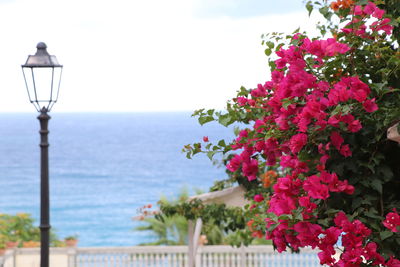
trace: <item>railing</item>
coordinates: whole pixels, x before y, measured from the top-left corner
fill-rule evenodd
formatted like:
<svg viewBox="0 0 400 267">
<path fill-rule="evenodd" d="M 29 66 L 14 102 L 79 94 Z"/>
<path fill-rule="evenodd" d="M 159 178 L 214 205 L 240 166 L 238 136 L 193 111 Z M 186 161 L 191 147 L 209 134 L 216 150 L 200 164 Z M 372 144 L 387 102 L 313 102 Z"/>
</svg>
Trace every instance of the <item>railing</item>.
<svg viewBox="0 0 400 267">
<path fill-rule="evenodd" d="M 186 246 L 134 246 L 136 247 L 86 248 L 51 248 L 50 253 L 50 266 L 65 267 L 176 267 L 188 267 L 188 259 L 187 255 L 188 249 Z M 237 248 L 233 248 L 229 246 L 204 246 L 199 248 L 195 261 L 197 267 L 262 267 L 266 266 L 270 267 L 315 267 L 320 266 L 318 258 L 315 251 L 308 250 L 304 250 L 299 254 L 294 254 L 286 253 L 280 254 L 274 251 L 271 246 L 253 246 Z M 0 256 L 0 267 L 39 267 L 39 249 L 16 249 L 7 251 L 5 255 Z"/>
</svg>

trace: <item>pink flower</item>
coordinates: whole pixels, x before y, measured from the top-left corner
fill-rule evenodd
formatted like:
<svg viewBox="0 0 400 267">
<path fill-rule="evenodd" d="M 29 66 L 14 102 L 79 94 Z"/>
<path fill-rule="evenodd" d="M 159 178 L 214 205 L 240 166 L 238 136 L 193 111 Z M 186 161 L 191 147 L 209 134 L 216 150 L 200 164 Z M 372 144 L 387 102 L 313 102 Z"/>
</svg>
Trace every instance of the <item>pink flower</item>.
<svg viewBox="0 0 400 267">
<path fill-rule="evenodd" d="M 358 16 L 362 16 L 363 14 L 362 10 L 362 6 L 358 5 L 357 4 L 354 8 L 354 15 Z"/>
<path fill-rule="evenodd" d="M 330 158 L 329 155 L 325 154 L 326 155 L 321 156 L 320 161 L 321 164 L 325 165 L 328 159 Z"/>
<path fill-rule="evenodd" d="M 312 175 L 305 180 L 303 186 L 304 190 L 308 193 L 308 195 L 315 199 L 327 199 L 329 196 L 329 192 L 327 184 L 321 183 L 321 178 L 315 175 Z"/>
<path fill-rule="evenodd" d="M 304 196 L 299 198 L 299 205 L 305 208 L 305 212 L 310 213 L 314 211 L 317 207 L 318 206 L 314 203 L 310 201 L 310 197 L 308 196 Z"/>
<path fill-rule="evenodd" d="M 242 167 L 242 169 L 243 175 L 247 177 L 249 181 L 255 180 L 258 172 L 258 161 L 255 159 L 249 159 L 251 160 L 247 162 L 243 162 Z"/>
<path fill-rule="evenodd" d="M 242 157 L 239 155 L 235 155 L 229 162 L 226 166 L 229 171 L 234 172 L 238 169 L 243 161 Z"/>
<path fill-rule="evenodd" d="M 386 264 L 387 267 L 400 267 L 400 260 L 395 259 L 392 255 Z"/>
<path fill-rule="evenodd" d="M 370 15 L 372 15 L 375 11 L 377 8 L 375 4 L 371 2 L 369 2 L 364 8 L 364 13 Z"/>
<path fill-rule="evenodd" d="M 296 203 L 294 199 L 284 194 L 281 194 L 277 195 L 273 195 L 270 200 L 270 205 L 268 211 L 273 213 L 277 215 L 278 216 L 285 214 L 289 214 L 293 211 L 292 210 L 296 209 Z"/>
<path fill-rule="evenodd" d="M 328 124 L 332 125 L 334 127 L 338 128 L 339 126 L 340 121 L 337 116 L 331 116 L 328 120 Z"/>
<path fill-rule="evenodd" d="M 373 112 L 379 109 L 378 108 L 378 107 L 376 103 L 375 102 L 375 98 L 374 98 L 370 100 L 366 100 L 363 104 L 364 109 L 368 112 Z"/>
<path fill-rule="evenodd" d="M 344 141 L 344 140 L 340 134 L 339 132 L 335 131 L 331 133 L 330 139 L 332 143 L 333 147 L 334 145 L 337 150 L 340 150 L 340 148 L 342 144 Z"/>
<path fill-rule="evenodd" d="M 383 225 L 387 228 L 393 232 L 398 232 L 398 226 L 400 226 L 400 216 L 397 212 L 395 208 L 393 211 L 394 212 L 391 212 L 386 215 L 386 219 L 383 221 Z"/>
<path fill-rule="evenodd" d="M 320 264 L 323 265 L 325 264 L 329 266 L 334 266 L 332 265 L 336 262 L 334 258 L 333 258 L 331 253 L 327 251 L 322 251 L 318 253 L 318 256 L 320 260 Z"/>
<path fill-rule="evenodd" d="M 373 260 L 373 265 L 380 265 L 385 263 L 385 262 L 384 258 L 377 252 L 378 245 L 374 242 L 369 242 L 365 247 L 363 255 L 366 260 Z"/>
<path fill-rule="evenodd" d="M 329 102 L 330 106 L 334 106 L 340 103 L 341 102 L 346 102 L 350 97 L 350 91 L 346 89 L 346 85 L 342 82 L 338 82 L 340 83 L 335 84 L 333 89 L 331 89 L 328 95 Z"/>
<path fill-rule="evenodd" d="M 352 92 L 352 98 L 357 100 L 358 102 L 362 102 L 366 100 L 367 96 L 367 92 L 364 90 L 354 90 L 350 91 Z"/>
<path fill-rule="evenodd" d="M 373 18 L 374 17 L 378 19 L 382 19 L 385 13 L 385 10 L 384 10 L 377 8 L 376 8 L 373 14 Z"/>
<path fill-rule="evenodd" d="M 344 212 L 341 211 L 337 213 L 334 219 L 334 221 L 335 225 L 342 228 L 346 225 L 350 223 L 347 217 Z"/>
<path fill-rule="evenodd" d="M 351 122 L 348 125 L 347 129 L 351 132 L 357 132 L 362 129 L 362 126 L 359 120 L 355 120 Z"/>
<path fill-rule="evenodd" d="M 293 227 L 293 228 L 298 234 L 297 233 L 297 238 L 300 242 L 301 247 L 302 246 L 310 246 L 314 249 L 318 244 L 319 240 L 318 237 L 321 233 L 322 232 L 322 228 L 320 225 L 307 222 L 297 222 Z"/>
<path fill-rule="evenodd" d="M 244 97 L 238 97 L 234 100 L 240 105 L 238 106 L 244 106 L 248 103 L 248 99 Z"/>
<path fill-rule="evenodd" d="M 289 144 L 290 149 L 294 154 L 299 152 L 304 146 L 307 142 L 307 135 L 303 133 L 299 133 L 291 137 Z"/>
<path fill-rule="evenodd" d="M 264 199 L 264 197 L 260 194 L 256 194 L 254 197 L 254 201 L 258 202 L 262 202 Z"/>
<path fill-rule="evenodd" d="M 389 24 L 391 22 L 389 18 L 386 18 L 380 21 L 373 22 L 370 27 L 372 31 L 383 31 L 388 35 L 390 35 L 391 34 L 393 30 L 393 26 Z"/>
<path fill-rule="evenodd" d="M 255 89 L 251 90 L 251 95 L 254 97 L 265 97 L 267 94 L 267 92 L 265 88 L 260 84 L 259 83 L 257 89 Z"/>
<path fill-rule="evenodd" d="M 340 151 L 340 155 L 341 153 L 344 157 L 348 157 L 352 156 L 352 150 L 351 152 L 350 148 L 348 144 L 341 146 Z"/>
</svg>

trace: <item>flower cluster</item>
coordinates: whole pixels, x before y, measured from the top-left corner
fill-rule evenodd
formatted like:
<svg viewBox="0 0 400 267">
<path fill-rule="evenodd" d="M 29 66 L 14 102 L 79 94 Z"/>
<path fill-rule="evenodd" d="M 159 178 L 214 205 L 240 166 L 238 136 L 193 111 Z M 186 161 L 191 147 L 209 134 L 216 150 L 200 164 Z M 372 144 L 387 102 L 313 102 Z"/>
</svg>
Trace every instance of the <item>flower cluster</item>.
<svg viewBox="0 0 400 267">
<path fill-rule="evenodd" d="M 365 239 L 371 234 L 371 230 L 358 220 L 350 222 L 343 212 L 339 212 L 334 219 L 335 226 L 328 228 L 323 234 L 318 246 L 321 251 L 318 255 L 320 259 L 321 264 L 326 264 L 330 266 L 337 264 L 337 266 L 358 266 L 365 262 L 369 262 L 375 265 L 384 264 L 385 262 L 384 258 L 377 252 L 377 244 L 373 242 L 369 242 L 365 245 Z M 346 250 L 342 253 L 341 258 L 338 262 L 332 257 L 335 253 L 334 246 L 337 242 L 338 238 L 341 234 L 342 239 L 342 243 Z"/>
<path fill-rule="evenodd" d="M 362 6 L 358 5 L 354 6 L 353 15 L 352 20 L 348 23 L 346 25 L 342 30 L 345 33 L 352 33 L 363 38 L 371 38 L 371 36 L 367 31 L 372 32 L 385 33 L 389 36 L 393 30 L 393 26 L 389 23 L 392 21 L 388 18 L 384 18 L 385 12 L 384 10 L 378 8 L 373 2 L 369 2 L 366 6 Z M 375 20 L 368 26 L 366 24 L 367 21 L 371 22 L 371 20 Z"/>
<path fill-rule="evenodd" d="M 393 209 L 393 212 L 391 212 L 386 215 L 386 219 L 383 221 L 383 225 L 387 228 L 393 232 L 398 232 L 398 230 L 400 226 L 400 216 L 397 212 L 396 209 Z"/>
<path fill-rule="evenodd" d="M 199 143 L 185 148 L 187 157 L 204 151 L 211 159 L 217 151 L 224 154 L 234 152 L 225 159 L 230 182 L 237 182 L 247 188 L 246 196 L 253 202 L 246 211 L 248 225 L 253 237 L 265 237 L 272 240 L 277 251 L 294 250 L 307 246 L 320 250 L 319 257 L 321 263 L 333 266 L 399 266 L 400 242 L 399 234 L 400 216 L 393 207 L 398 207 L 400 186 L 398 158 L 400 154 L 398 144 L 386 139 L 386 130 L 398 122 L 400 99 L 399 87 L 400 63 L 398 44 L 398 22 L 394 18 L 400 14 L 400 8 L 391 1 L 367 1 L 337 0 L 328 5 L 328 1 L 307 1 L 306 7 L 310 13 L 316 6 L 328 23 L 317 25 L 323 37 L 330 33 L 333 37 L 311 38 L 297 30 L 293 35 L 274 33 L 263 37 L 267 55 L 275 53 L 269 60 L 271 79 L 251 90 L 242 87 L 233 101 L 227 104 L 226 113 L 209 110 L 198 110 L 193 115 L 198 116 L 201 124 L 216 121 L 225 126 L 238 122 L 248 128 L 236 131 L 236 138 L 228 144 L 222 139 L 217 145 L 205 144 L 205 151 Z"/>
<path fill-rule="evenodd" d="M 357 75 L 338 75 L 328 79 L 323 76 L 328 64 L 338 58 L 346 58 L 351 52 L 350 46 L 336 38 L 330 38 L 323 40 L 312 40 L 301 34 L 295 34 L 287 48 L 281 47 L 276 51 L 277 58 L 274 62 L 275 69 L 271 74 L 271 80 L 250 91 L 249 97 L 241 96 L 234 99 L 238 107 L 264 113 L 264 116 L 254 121 L 253 127 L 241 131 L 231 147 L 239 152 L 226 164 L 229 171 L 239 173 L 251 181 L 259 179 L 264 189 L 272 186 L 273 192 L 271 196 L 255 195 L 253 200 L 257 203 L 268 202 L 266 224 L 266 238 L 271 239 L 279 252 L 285 251 L 289 247 L 296 249 L 307 246 L 320 249 L 319 257 L 321 264 L 344 266 L 360 266 L 363 262 L 376 265 L 396 266 L 397 260 L 392 257 L 388 262 L 378 251 L 378 245 L 368 239 L 372 231 L 359 220 L 349 221 L 343 212 L 337 213 L 334 220 L 335 226 L 327 227 L 318 224 L 318 204 L 331 198 L 333 194 L 353 194 L 356 188 L 348 182 L 348 177 L 341 177 L 334 171 L 327 169 L 327 163 L 332 156 L 340 155 L 343 159 L 352 157 L 353 153 L 350 143 L 346 143 L 346 137 L 359 132 L 364 128 L 359 114 L 368 114 L 378 111 L 378 105 L 369 85 Z M 335 10 L 342 8 L 350 8 L 351 20 L 342 30 L 342 34 L 355 35 L 364 38 L 370 38 L 371 34 L 367 31 L 366 20 L 375 19 L 369 26 L 370 32 L 390 34 L 393 29 L 388 18 L 384 18 L 385 12 L 371 2 L 363 6 L 355 5 L 353 1 L 345 0 L 332 3 L 331 7 Z M 400 223 L 400 218 L 396 211 L 388 214 L 383 224 L 395 233 Z M 344 251 L 337 262 L 332 256 L 336 253 L 334 247 L 341 235 Z M 259 175 L 262 169 L 268 169 L 265 174 Z M 273 176 L 272 169 L 278 170 Z"/>
<path fill-rule="evenodd" d="M 332 2 L 330 6 L 333 10 L 338 11 L 340 9 L 344 9 L 352 7 L 354 5 L 354 1 L 352 0 L 340 0 Z"/>
<path fill-rule="evenodd" d="M 137 212 L 139 215 L 133 217 L 132 219 L 136 221 L 142 221 L 146 219 L 147 217 L 152 216 L 159 214 L 159 211 L 157 210 L 150 210 L 154 206 L 151 204 L 147 204 L 137 209 Z"/>
</svg>

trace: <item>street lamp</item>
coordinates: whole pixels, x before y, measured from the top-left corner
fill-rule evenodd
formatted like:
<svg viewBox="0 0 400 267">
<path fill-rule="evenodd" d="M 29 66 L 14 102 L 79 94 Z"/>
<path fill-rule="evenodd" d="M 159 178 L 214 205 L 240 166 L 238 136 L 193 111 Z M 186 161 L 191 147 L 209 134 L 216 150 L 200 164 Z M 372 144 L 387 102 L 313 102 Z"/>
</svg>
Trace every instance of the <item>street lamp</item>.
<svg viewBox="0 0 400 267">
<path fill-rule="evenodd" d="M 40 129 L 41 143 L 40 141 L 41 153 L 40 208 L 40 219 L 41 247 L 41 254 L 40 267 L 49 267 L 49 233 L 50 229 L 49 206 L 49 175 L 48 152 L 48 122 L 51 117 L 48 114 L 53 106 L 57 101 L 58 97 L 62 71 L 63 66 L 59 64 L 55 56 L 48 53 L 46 49 L 47 47 L 45 43 L 41 42 L 37 44 L 37 51 L 35 55 L 29 55 L 27 61 L 22 67 L 24 78 L 29 99 L 36 109 L 41 114 L 37 117 L 40 122 Z"/>
</svg>

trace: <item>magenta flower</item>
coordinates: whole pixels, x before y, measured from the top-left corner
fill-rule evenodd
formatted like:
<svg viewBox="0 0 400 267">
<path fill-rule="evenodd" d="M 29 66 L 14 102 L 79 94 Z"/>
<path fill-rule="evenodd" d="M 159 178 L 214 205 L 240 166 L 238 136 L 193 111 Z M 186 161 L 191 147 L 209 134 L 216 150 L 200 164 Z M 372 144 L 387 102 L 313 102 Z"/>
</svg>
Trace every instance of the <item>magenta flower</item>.
<svg viewBox="0 0 400 267">
<path fill-rule="evenodd" d="M 234 172 L 239 168 L 242 162 L 242 157 L 239 155 L 235 155 L 229 162 L 226 166 L 229 171 Z"/>
<path fill-rule="evenodd" d="M 256 194 L 254 197 L 254 201 L 258 202 L 262 202 L 264 199 L 264 197 L 260 194 Z"/>
<path fill-rule="evenodd" d="M 350 148 L 348 144 L 341 146 L 340 151 L 340 155 L 341 153 L 344 157 L 348 157 L 352 156 L 352 150 L 351 152 Z"/>
<path fill-rule="evenodd" d="M 400 216 L 397 212 L 396 209 L 393 209 L 393 212 L 391 212 L 386 215 L 386 219 L 382 222 L 384 226 L 393 232 L 398 232 L 398 226 L 400 226 Z"/>
<path fill-rule="evenodd" d="M 249 181 L 255 180 L 258 172 L 258 161 L 255 159 L 249 159 L 251 160 L 247 162 L 243 162 L 242 167 L 243 175 L 247 177 Z"/>
<path fill-rule="evenodd" d="M 374 3 L 370 2 L 368 2 L 368 3 L 364 8 L 364 10 L 363 10 L 365 14 L 372 15 L 375 11 L 377 8 L 377 7 Z"/>
<path fill-rule="evenodd" d="M 347 128 L 348 128 L 349 131 L 355 133 L 353 132 L 357 132 L 362 129 L 362 126 L 360 121 L 358 120 L 353 120 L 353 121 L 349 123 Z"/>
<path fill-rule="evenodd" d="M 327 184 L 321 183 L 321 178 L 315 175 L 312 175 L 305 180 L 303 186 L 304 190 L 308 193 L 308 195 L 315 199 L 327 199 L 329 196 L 329 192 Z"/>
<path fill-rule="evenodd" d="M 330 139 L 332 143 L 332 144 L 336 149 L 340 151 L 340 148 L 342 144 L 344 141 L 343 137 L 341 136 L 339 132 L 335 131 L 331 133 Z"/>
<path fill-rule="evenodd" d="M 379 109 L 378 108 L 378 107 L 376 103 L 375 102 L 375 98 L 374 98 L 370 100 L 366 100 L 363 104 L 364 109 L 368 112 L 373 112 Z"/>
<path fill-rule="evenodd" d="M 289 144 L 290 149 L 294 154 L 299 152 L 304 146 L 307 142 L 307 135 L 303 133 L 299 133 L 291 137 Z"/>
<path fill-rule="evenodd" d="M 400 267 L 400 260 L 396 259 L 395 259 L 392 255 L 386 264 L 387 267 Z"/>
</svg>

